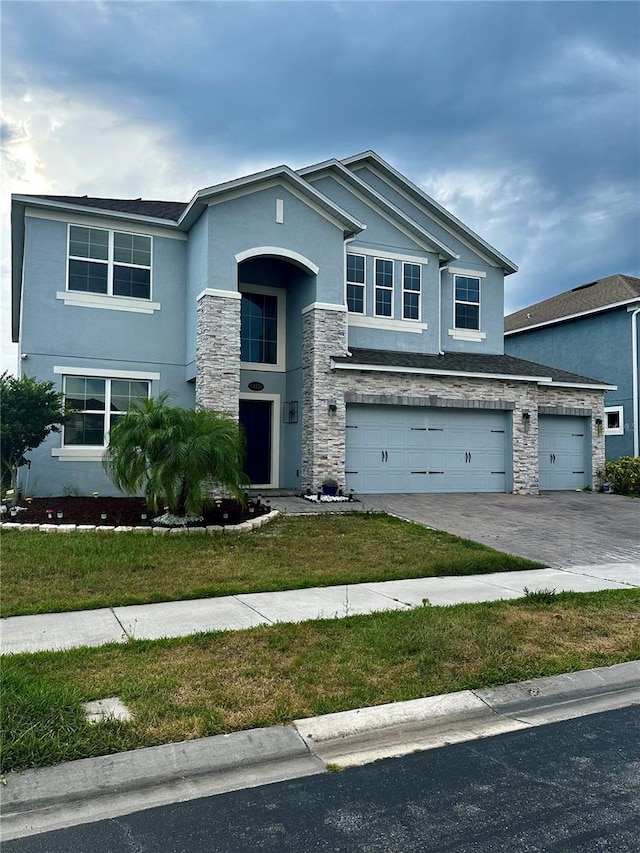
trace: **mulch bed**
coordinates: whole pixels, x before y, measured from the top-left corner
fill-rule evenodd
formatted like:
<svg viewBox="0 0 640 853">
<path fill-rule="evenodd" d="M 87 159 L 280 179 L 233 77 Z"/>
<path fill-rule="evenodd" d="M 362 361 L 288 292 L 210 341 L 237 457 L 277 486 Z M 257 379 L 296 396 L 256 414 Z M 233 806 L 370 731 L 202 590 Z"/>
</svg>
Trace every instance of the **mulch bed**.
<svg viewBox="0 0 640 853">
<path fill-rule="evenodd" d="M 18 506 L 26 508 L 19 511 L 15 518 L 11 516 L 9 511 L 2 518 L 7 522 L 25 523 L 84 524 L 115 526 L 142 526 L 151 525 L 153 519 L 158 513 L 150 512 L 144 498 L 120 497 L 62 497 L 33 498 L 19 501 Z M 198 526 L 217 525 L 229 525 L 262 515 L 269 511 L 267 507 L 254 501 L 248 501 L 244 508 L 236 501 L 224 498 L 219 505 L 205 514 L 203 522 L 198 522 Z"/>
</svg>

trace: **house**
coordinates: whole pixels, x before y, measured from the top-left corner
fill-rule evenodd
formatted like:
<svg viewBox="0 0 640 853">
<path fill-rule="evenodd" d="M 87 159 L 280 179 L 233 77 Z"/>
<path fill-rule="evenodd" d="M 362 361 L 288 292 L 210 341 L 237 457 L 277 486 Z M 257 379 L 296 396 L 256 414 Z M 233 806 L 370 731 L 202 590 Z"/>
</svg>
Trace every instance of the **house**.
<svg viewBox="0 0 640 853">
<path fill-rule="evenodd" d="M 601 378 L 618 387 L 605 392 L 604 430 L 607 459 L 640 455 L 640 402 L 639 398 L 640 346 L 639 342 L 640 278 L 616 274 L 571 289 L 509 315 L 505 319 L 505 351 L 514 356 L 543 361 L 562 369 Z"/>
<path fill-rule="evenodd" d="M 605 456 L 601 428 L 605 383 L 503 354 L 503 281 L 517 267 L 376 154 L 370 151 L 340 161 L 330 160 L 295 172 L 286 165 L 197 191 L 189 203 L 59 196 L 15 195 L 12 202 L 13 334 L 19 345 L 23 372 L 54 381 L 77 411 L 62 431 L 33 453 L 29 489 L 36 494 L 115 492 L 100 467 L 111 424 L 137 399 L 169 390 L 179 406 L 201 405 L 230 412 L 242 422 L 247 438 L 247 474 L 260 488 L 317 489 L 326 476 L 359 493 L 489 491 L 535 494 L 539 488 L 579 488 L 590 485 Z"/>
</svg>

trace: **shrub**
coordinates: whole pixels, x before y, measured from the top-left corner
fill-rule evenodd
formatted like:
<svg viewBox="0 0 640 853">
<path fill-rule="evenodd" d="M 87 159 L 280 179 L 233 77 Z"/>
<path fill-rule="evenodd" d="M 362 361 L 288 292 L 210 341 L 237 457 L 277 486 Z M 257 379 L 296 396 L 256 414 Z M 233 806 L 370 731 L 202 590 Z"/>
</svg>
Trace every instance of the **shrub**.
<svg viewBox="0 0 640 853">
<path fill-rule="evenodd" d="M 634 457 L 624 456 L 615 460 L 606 462 L 603 472 L 600 472 L 602 477 L 610 484 L 615 493 L 624 495 L 640 497 L 640 457 Z"/>
</svg>

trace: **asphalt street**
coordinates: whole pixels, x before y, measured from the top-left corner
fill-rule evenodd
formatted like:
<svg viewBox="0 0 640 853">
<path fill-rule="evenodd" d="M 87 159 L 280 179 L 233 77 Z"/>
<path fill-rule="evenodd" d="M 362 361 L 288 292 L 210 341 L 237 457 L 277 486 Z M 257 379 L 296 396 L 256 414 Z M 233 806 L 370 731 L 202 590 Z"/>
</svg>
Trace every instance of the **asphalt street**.
<svg viewBox="0 0 640 853">
<path fill-rule="evenodd" d="M 378 762 L 356 768 L 227 793 L 5 842 L 2 853 L 227 853 L 289 853 L 359 851 L 370 853 L 514 853 L 601 853 L 637 853 L 640 835 L 640 706 L 630 707 Z"/>
</svg>

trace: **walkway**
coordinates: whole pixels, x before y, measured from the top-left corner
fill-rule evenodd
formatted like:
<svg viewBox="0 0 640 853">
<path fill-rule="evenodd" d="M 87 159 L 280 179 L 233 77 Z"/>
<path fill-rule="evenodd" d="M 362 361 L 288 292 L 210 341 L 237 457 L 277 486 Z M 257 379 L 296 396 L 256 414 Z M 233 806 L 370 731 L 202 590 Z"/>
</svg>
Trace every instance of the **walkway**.
<svg viewBox="0 0 640 853">
<path fill-rule="evenodd" d="M 522 597 L 525 589 L 587 592 L 611 589 L 640 588 L 640 561 L 631 563 L 615 563 L 455 577 L 425 578 L 265 593 L 244 594 L 214 598 L 108 608 L 88 611 L 9 617 L 1 620 L 3 654 L 66 649 L 139 639 L 187 636 L 201 632 L 244 629 L 260 625 L 342 617 L 388 610 L 407 610 L 427 602 L 434 606 Z"/>
</svg>

